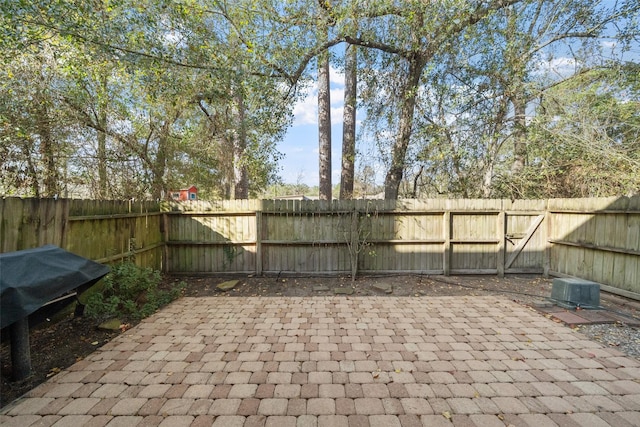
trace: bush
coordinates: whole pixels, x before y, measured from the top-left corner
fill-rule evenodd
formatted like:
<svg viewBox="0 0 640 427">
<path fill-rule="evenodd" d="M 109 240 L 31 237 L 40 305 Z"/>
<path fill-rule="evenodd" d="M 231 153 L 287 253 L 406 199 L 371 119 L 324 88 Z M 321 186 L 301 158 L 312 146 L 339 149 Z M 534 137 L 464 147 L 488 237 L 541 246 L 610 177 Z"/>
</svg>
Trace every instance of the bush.
<svg viewBox="0 0 640 427">
<path fill-rule="evenodd" d="M 102 289 L 89 297 L 86 304 L 85 313 L 89 316 L 95 318 L 104 318 L 117 317 L 124 321 L 137 321 L 150 315 L 162 307 L 180 296 L 185 286 L 184 282 L 169 290 L 161 290 L 158 286 L 161 282 L 160 272 L 149 268 L 141 268 L 129 260 L 112 267 L 111 271 L 104 279 Z"/>
</svg>

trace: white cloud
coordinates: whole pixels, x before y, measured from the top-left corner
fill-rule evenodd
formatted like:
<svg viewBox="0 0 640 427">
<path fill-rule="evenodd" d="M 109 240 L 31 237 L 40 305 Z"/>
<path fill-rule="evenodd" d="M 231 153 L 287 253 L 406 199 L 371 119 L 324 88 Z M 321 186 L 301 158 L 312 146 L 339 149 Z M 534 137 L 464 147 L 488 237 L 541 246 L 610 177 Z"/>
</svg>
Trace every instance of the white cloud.
<svg viewBox="0 0 640 427">
<path fill-rule="evenodd" d="M 539 74 L 543 74 L 548 73 L 563 77 L 568 76 L 574 73 L 578 65 L 577 61 L 573 58 L 567 57 L 559 57 L 546 61 L 542 61 L 538 62 L 537 67 Z"/>
<path fill-rule="evenodd" d="M 315 83 L 304 91 L 303 96 L 294 106 L 293 110 L 294 118 L 293 126 L 302 125 L 317 124 L 318 106 L 317 84 Z M 342 123 L 344 88 L 334 88 L 330 89 L 331 109 L 331 116 L 332 124 L 337 124 Z"/>
<path fill-rule="evenodd" d="M 304 98 L 296 102 L 293 109 L 294 119 L 293 126 L 300 125 L 317 124 L 317 92 L 314 88 L 313 93 L 306 94 Z"/>
<path fill-rule="evenodd" d="M 343 104 L 344 96 L 344 89 L 342 88 L 333 88 L 330 91 L 331 106 L 338 104 L 341 106 Z"/>
<path fill-rule="evenodd" d="M 549 62 L 549 64 L 550 68 L 555 69 L 570 67 L 575 67 L 576 63 L 575 59 L 566 57 L 561 57 L 559 58 L 555 58 Z"/>
<path fill-rule="evenodd" d="M 345 77 L 344 73 L 340 70 L 338 70 L 330 66 L 330 71 L 329 71 L 331 83 L 337 85 L 344 86 L 345 81 Z"/>
<path fill-rule="evenodd" d="M 343 110 L 344 110 L 342 105 L 338 106 L 340 107 L 332 107 L 331 110 L 331 122 L 332 126 L 336 124 L 340 124 L 343 123 Z"/>
</svg>

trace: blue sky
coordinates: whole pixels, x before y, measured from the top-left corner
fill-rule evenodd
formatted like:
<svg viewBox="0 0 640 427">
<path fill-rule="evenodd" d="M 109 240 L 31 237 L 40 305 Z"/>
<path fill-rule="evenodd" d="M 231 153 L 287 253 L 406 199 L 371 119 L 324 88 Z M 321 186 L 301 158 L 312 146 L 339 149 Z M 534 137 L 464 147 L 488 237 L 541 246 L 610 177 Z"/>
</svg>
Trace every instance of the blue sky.
<svg viewBox="0 0 640 427">
<path fill-rule="evenodd" d="M 311 186 L 318 185 L 319 177 L 317 106 L 317 86 L 315 83 L 305 91 L 304 97 L 294 107 L 294 121 L 283 141 L 278 145 L 279 149 L 284 155 L 284 159 L 280 163 L 281 168 L 280 175 L 284 183 L 295 183 L 299 181 Z M 344 76 L 332 67 L 330 71 L 331 93 L 332 149 L 332 185 L 338 184 L 340 180 L 342 141 L 342 124 L 344 85 Z"/>
</svg>

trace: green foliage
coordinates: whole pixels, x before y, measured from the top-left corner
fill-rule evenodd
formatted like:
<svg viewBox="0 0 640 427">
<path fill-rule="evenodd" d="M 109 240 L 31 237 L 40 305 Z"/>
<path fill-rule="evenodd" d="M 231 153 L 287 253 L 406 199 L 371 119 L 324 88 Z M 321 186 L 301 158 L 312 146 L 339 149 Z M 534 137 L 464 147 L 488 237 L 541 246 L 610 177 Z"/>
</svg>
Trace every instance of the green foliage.
<svg viewBox="0 0 640 427">
<path fill-rule="evenodd" d="M 344 42 L 359 45 L 358 80 L 358 108 L 366 113 L 358 131 L 379 153 L 359 153 L 357 163 L 381 164 L 388 169 L 385 194 L 393 196 L 404 177 L 405 195 L 483 197 L 539 193 L 534 189 L 525 191 L 523 185 L 552 182 L 544 191 L 565 187 L 556 177 L 576 173 L 560 166 L 570 158 L 599 163 L 590 144 L 605 139 L 579 140 L 570 136 L 583 130 L 569 125 L 578 110 L 572 107 L 555 110 L 566 131 L 560 133 L 552 115 L 537 108 L 540 102 L 550 112 L 553 106 L 545 99 L 547 90 L 590 69 L 619 65 L 623 60 L 637 61 L 639 3 L 635 1 L 608 2 L 584 0 L 462 1 L 379 0 L 360 2 L 347 1 L 253 0 L 218 1 L 120 0 L 90 2 L 75 0 L 0 0 L 0 115 L 0 193 L 16 195 L 156 199 L 173 189 L 196 184 L 203 198 L 244 196 L 278 195 L 278 144 L 291 122 L 296 96 L 310 83 L 314 59 Z M 632 141 L 637 105 L 625 101 L 625 93 L 617 91 L 608 139 Z M 583 167 L 584 178 L 599 177 L 606 181 L 615 169 L 637 170 L 634 144 L 626 144 L 627 151 L 612 145 L 617 160 L 603 170 Z M 605 98 L 594 104 L 585 96 L 597 115 L 609 108 Z M 625 191 L 637 184 L 630 179 L 611 191 Z M 372 183 L 363 178 L 361 194 L 372 194 Z M 581 86 L 574 89 L 596 98 L 601 93 Z M 283 188 L 282 193 L 308 193 L 306 188 Z M 544 162 L 549 172 L 535 174 Z M 546 157 L 557 156 L 556 165 Z"/>
<path fill-rule="evenodd" d="M 528 126 L 528 163 L 519 175 L 501 174 L 495 184 L 496 192 L 503 197 L 520 198 L 581 197 L 598 197 L 635 194 L 640 188 L 640 90 L 637 65 L 620 69 L 592 71 L 549 90 L 540 101 L 537 113 Z"/>
<path fill-rule="evenodd" d="M 160 272 L 149 268 L 141 268 L 129 260 L 114 266 L 109 274 L 104 278 L 102 290 L 90 296 L 86 304 L 85 313 L 89 316 L 95 318 L 104 318 L 117 317 L 124 321 L 129 320 L 137 321 L 150 315 L 162 307 L 180 296 L 186 284 L 181 282 L 170 290 L 163 290 L 158 287 L 161 281 Z"/>
<path fill-rule="evenodd" d="M 196 184 L 206 197 L 231 197 L 235 179 L 234 170 L 246 168 L 249 192 L 254 194 L 275 181 L 279 154 L 276 146 L 290 120 L 291 103 L 285 99 L 289 90 L 280 77 L 262 69 L 270 61 L 242 48 L 259 28 L 260 12 L 193 1 L 182 4 L 160 0 L 115 0 L 103 3 L 89 3 L 73 0 L 27 2 L 0 0 L 0 58 L 6 66 L 0 72 L 0 174 L 0 192 L 4 194 L 85 197 L 104 199 L 159 199 L 168 190 Z M 242 92 L 245 104 L 238 106 L 236 94 Z M 234 29 L 230 19 L 247 21 Z"/>
<path fill-rule="evenodd" d="M 423 75 L 419 108 L 405 169 L 407 176 L 404 194 L 422 197 L 581 197 L 628 194 L 637 191 L 638 145 L 637 121 L 638 91 L 630 81 L 621 86 L 620 77 L 638 80 L 638 64 L 632 62 L 622 63 L 626 46 L 619 42 L 620 34 L 606 25 L 618 19 L 623 21 L 639 14 L 638 2 L 625 5 L 587 2 L 580 0 L 532 0 L 513 3 L 447 41 L 451 45 L 465 48 L 440 50 Z M 616 40 L 614 48 L 607 42 L 608 38 Z"/>
</svg>

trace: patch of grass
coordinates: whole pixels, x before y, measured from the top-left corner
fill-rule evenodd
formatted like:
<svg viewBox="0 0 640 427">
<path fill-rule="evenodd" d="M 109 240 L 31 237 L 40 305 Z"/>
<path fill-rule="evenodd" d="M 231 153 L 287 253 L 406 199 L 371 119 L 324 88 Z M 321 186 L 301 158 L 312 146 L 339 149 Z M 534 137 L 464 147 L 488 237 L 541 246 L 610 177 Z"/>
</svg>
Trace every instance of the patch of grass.
<svg viewBox="0 0 640 427">
<path fill-rule="evenodd" d="M 161 278 L 160 272 L 149 268 L 142 268 L 130 261 L 126 261 L 112 267 L 111 272 L 104 278 L 102 290 L 94 293 L 88 298 L 85 310 L 86 315 L 95 318 L 102 319 L 117 317 L 124 321 L 138 321 L 152 314 L 162 307 L 180 296 L 186 285 L 183 281 L 168 290 L 159 289 Z"/>
</svg>

